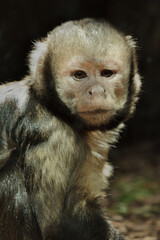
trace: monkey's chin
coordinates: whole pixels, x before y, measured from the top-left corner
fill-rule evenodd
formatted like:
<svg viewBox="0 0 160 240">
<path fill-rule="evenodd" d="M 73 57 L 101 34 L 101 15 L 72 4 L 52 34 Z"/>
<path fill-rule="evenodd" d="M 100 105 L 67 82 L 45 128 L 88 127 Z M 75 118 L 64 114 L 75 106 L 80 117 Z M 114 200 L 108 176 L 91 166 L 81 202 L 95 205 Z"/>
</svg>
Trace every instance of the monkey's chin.
<svg viewBox="0 0 160 240">
<path fill-rule="evenodd" d="M 79 112 L 79 115 L 87 125 L 92 127 L 92 126 L 97 128 L 97 129 L 103 125 L 107 125 L 110 121 L 114 114 L 112 110 L 105 110 L 101 109 L 97 109 L 92 111 Z"/>
</svg>

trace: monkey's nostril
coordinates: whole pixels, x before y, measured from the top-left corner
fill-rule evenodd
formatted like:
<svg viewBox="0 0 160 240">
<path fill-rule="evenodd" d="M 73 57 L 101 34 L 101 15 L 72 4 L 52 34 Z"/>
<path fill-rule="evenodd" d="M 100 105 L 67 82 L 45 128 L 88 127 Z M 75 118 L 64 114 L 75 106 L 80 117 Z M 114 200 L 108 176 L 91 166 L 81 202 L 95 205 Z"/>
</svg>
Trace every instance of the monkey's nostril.
<svg viewBox="0 0 160 240">
<path fill-rule="evenodd" d="M 92 91 L 89 91 L 89 95 L 92 95 Z"/>
</svg>

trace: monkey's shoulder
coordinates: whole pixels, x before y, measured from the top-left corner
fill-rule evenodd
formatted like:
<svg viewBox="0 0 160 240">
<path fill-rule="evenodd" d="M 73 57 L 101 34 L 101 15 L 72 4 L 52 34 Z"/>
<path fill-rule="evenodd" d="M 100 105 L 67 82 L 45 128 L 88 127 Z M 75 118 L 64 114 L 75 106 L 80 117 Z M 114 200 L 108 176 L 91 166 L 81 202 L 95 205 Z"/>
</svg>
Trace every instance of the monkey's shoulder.
<svg viewBox="0 0 160 240">
<path fill-rule="evenodd" d="M 29 94 L 29 90 L 28 81 L 29 80 L 25 79 L 18 82 L 19 81 L 17 81 L 1 85 L 0 86 L 0 104 L 1 108 L 5 103 L 5 105 L 9 104 L 16 105 L 14 106 L 20 110 L 20 111 L 24 111 L 25 107 L 27 104 L 29 97 L 28 99 Z"/>
<path fill-rule="evenodd" d="M 16 132 L 16 138 L 18 134 L 19 135 L 28 136 L 32 135 L 32 137 L 41 135 L 45 137 L 51 134 L 55 130 L 57 126 L 57 122 L 55 117 L 47 111 L 47 109 L 40 103 L 39 99 L 35 96 L 31 90 L 31 86 L 32 84 L 30 78 L 26 77 L 20 81 L 17 81 L 1 85 L 0 86 L 0 137 L 3 132 L 1 131 Z"/>
</svg>

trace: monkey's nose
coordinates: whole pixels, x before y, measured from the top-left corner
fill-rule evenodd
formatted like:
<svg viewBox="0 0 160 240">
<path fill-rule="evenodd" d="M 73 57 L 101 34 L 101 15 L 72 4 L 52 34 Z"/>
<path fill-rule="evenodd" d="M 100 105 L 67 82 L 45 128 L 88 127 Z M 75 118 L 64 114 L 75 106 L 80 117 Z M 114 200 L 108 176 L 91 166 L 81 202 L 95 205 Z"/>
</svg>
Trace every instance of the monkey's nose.
<svg viewBox="0 0 160 240">
<path fill-rule="evenodd" d="M 100 85 L 96 85 L 94 86 L 93 86 L 88 90 L 88 94 L 89 96 L 94 98 L 95 97 L 100 97 L 100 96 L 104 98 L 106 97 L 106 92 L 104 88 Z"/>
</svg>

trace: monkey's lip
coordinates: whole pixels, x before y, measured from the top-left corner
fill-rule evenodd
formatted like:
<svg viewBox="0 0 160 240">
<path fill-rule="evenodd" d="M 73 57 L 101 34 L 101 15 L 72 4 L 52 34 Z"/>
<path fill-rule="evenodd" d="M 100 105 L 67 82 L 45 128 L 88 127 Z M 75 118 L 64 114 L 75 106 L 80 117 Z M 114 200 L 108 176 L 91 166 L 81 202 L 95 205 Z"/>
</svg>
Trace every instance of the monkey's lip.
<svg viewBox="0 0 160 240">
<path fill-rule="evenodd" d="M 109 112 L 110 111 L 112 110 L 110 109 L 92 109 L 94 110 L 83 111 L 79 111 L 80 116 L 82 113 L 82 115 L 87 114 L 92 114 L 90 115 L 95 114 L 105 114 Z"/>
</svg>

